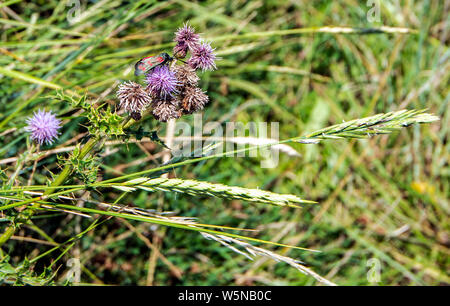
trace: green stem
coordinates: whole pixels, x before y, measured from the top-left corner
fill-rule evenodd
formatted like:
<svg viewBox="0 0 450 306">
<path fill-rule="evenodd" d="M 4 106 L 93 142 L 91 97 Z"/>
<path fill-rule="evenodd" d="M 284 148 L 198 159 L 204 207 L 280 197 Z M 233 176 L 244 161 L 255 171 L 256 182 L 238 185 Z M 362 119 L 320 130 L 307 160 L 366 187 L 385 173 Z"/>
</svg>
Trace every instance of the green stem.
<svg viewBox="0 0 450 306">
<path fill-rule="evenodd" d="M 73 168 L 69 165 L 66 165 L 64 168 L 51 184 L 52 187 L 62 186 L 72 172 Z M 38 203 L 36 203 L 27 209 L 26 209 L 19 215 L 18 219 L 20 224 L 27 222 L 34 214 L 36 210 L 41 205 Z M 92 149 L 99 141 L 101 139 L 97 137 L 93 137 L 84 145 L 78 157 L 81 161 Z M 7 227 L 5 231 L 0 237 L 0 247 L 9 240 L 14 233 L 17 227 L 15 224 L 12 224 Z M 44 196 L 48 196 L 54 193 L 55 189 L 49 189 L 44 192 Z M 41 199 L 40 197 L 21 202 L 24 204 L 34 202 Z M 14 203 L 16 207 L 18 203 Z"/>
<path fill-rule="evenodd" d="M 14 233 L 16 229 L 15 226 L 11 225 L 10 225 L 0 237 L 0 246 L 1 246 L 11 238 L 11 237 Z"/>
<path fill-rule="evenodd" d="M 59 175 L 57 177 L 52 183 L 50 186 L 53 187 L 61 186 L 66 180 L 71 173 L 73 169 L 70 165 L 66 165 Z M 98 142 L 99 138 L 95 137 L 93 138 L 92 138 L 84 145 L 79 154 L 78 159 L 82 160 L 93 148 Z M 44 191 L 44 195 L 48 195 L 54 192 L 55 191 L 51 189 Z"/>
</svg>

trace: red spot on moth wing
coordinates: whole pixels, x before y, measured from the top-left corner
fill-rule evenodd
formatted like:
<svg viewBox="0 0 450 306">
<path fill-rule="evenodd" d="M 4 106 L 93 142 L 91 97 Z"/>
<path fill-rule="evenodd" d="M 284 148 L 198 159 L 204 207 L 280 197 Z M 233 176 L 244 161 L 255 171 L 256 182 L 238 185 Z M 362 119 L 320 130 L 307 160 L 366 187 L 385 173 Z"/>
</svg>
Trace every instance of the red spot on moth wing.
<svg viewBox="0 0 450 306">
<path fill-rule="evenodd" d="M 157 61 L 162 63 L 164 60 L 162 57 L 159 57 L 156 59 Z"/>
<path fill-rule="evenodd" d="M 148 58 L 143 62 L 147 65 L 151 67 L 153 65 L 157 63 L 159 63 L 157 59 L 153 57 L 150 57 Z"/>
</svg>

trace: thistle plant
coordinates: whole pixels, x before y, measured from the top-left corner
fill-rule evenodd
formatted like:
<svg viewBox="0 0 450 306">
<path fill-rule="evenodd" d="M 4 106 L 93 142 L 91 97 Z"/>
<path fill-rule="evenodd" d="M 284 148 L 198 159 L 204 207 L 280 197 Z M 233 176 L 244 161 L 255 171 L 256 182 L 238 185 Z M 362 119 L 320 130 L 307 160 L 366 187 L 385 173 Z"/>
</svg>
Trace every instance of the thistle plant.
<svg viewBox="0 0 450 306">
<path fill-rule="evenodd" d="M 17 167 L 12 178 L 0 189 L 0 212 L 9 225 L 0 236 L 0 246 L 8 242 L 22 226 L 32 226 L 33 217 L 40 212 L 62 213 L 93 220 L 90 226 L 69 239 L 34 257 L 31 264 L 54 252 L 62 251 L 56 262 L 80 239 L 103 223 L 113 218 L 169 227 L 199 233 L 206 239 L 215 241 L 237 253 L 250 259 L 259 256 L 285 263 L 327 285 L 335 284 L 319 275 L 300 261 L 253 244 L 260 244 L 297 249 L 305 251 L 319 251 L 298 246 L 262 240 L 249 235 L 233 233 L 243 229 L 197 222 L 197 218 L 173 215 L 175 213 L 138 207 L 126 200 L 126 196 L 144 192 L 152 195 L 166 193 L 203 199 L 210 198 L 247 202 L 259 207 L 280 207 L 284 210 L 304 208 L 319 204 L 307 194 L 283 194 L 255 188 L 227 185 L 199 179 L 160 177 L 165 173 L 184 166 L 264 147 L 285 146 L 284 152 L 293 152 L 289 144 L 314 145 L 326 140 L 367 138 L 380 134 L 389 134 L 415 124 L 431 123 L 440 119 L 424 110 L 401 110 L 348 121 L 294 137 L 276 141 L 256 142 L 252 140 L 238 140 L 255 145 L 233 151 L 209 155 L 205 152 L 199 157 L 174 158 L 161 165 L 126 174 L 116 170 L 113 178 L 105 178 L 99 174 L 101 167 L 108 168 L 101 160 L 106 140 L 113 139 L 121 144 L 127 144 L 128 140 L 139 133 L 147 120 L 165 122 L 203 110 L 210 101 L 198 74 L 205 72 L 217 70 L 217 54 L 211 43 L 204 41 L 190 24 L 184 24 L 174 35 L 171 61 L 165 62 L 147 71 L 143 79 L 125 81 L 117 86 L 114 103 L 87 99 L 87 95 L 69 95 L 67 90 L 57 92 L 53 99 L 57 102 L 69 102 L 78 117 L 84 117 L 83 125 L 86 130 L 67 158 L 59 157 L 61 171 L 48 177 L 49 184 L 23 184 L 16 185 L 12 183 L 21 175 L 21 159 L 17 158 Z M 61 122 L 54 113 L 40 110 L 23 122 L 31 140 L 40 144 L 54 145 L 63 128 Z M 3 255 L 0 259 L 0 275 L 10 282 L 18 277 L 19 271 L 11 266 Z M 41 278 L 27 272 L 25 283 L 32 284 L 52 283 L 52 276 L 49 272 Z M 111 191 L 121 194 L 112 202 L 103 201 L 104 194 Z M 23 163 L 31 160 L 35 161 L 34 169 L 40 155 L 29 154 Z M 247 33 L 244 37 L 263 34 Z M 158 137 L 153 137 L 154 142 L 158 143 Z M 137 144 L 142 139 L 136 136 Z M 115 110 L 123 110 L 124 114 Z"/>
<path fill-rule="evenodd" d="M 171 60 L 170 65 L 163 64 L 150 69 L 145 76 L 145 81 L 146 85 L 145 90 L 134 82 L 124 83 L 120 86 L 117 95 L 120 101 L 119 106 L 129 113 L 133 119 L 140 119 L 142 113 L 148 105 L 151 105 L 153 117 L 159 121 L 164 122 L 181 117 L 184 114 L 190 114 L 202 110 L 209 101 L 208 95 L 198 86 L 199 78 L 197 74 L 198 70 L 204 71 L 217 69 L 216 62 L 218 59 L 209 43 L 203 42 L 200 37 L 190 25 L 186 24 L 176 32 L 174 40 L 177 43 L 173 49 L 174 56 Z M 190 51 L 191 55 L 187 62 L 182 61 Z M 151 103 L 147 102 L 151 99 Z"/>
</svg>

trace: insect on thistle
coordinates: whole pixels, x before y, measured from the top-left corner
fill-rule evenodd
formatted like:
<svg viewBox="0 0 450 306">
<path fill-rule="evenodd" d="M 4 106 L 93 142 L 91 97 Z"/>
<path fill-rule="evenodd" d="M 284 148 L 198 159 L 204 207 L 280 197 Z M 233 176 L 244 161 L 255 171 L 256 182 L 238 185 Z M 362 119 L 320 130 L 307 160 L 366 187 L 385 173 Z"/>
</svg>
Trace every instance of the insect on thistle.
<svg viewBox="0 0 450 306">
<path fill-rule="evenodd" d="M 143 58 L 136 63 L 135 66 L 135 75 L 138 76 L 142 75 L 149 72 L 151 70 L 156 67 L 160 65 L 163 65 L 167 63 L 172 61 L 173 59 L 169 54 L 165 53 L 161 53 L 160 55 L 147 57 Z"/>
</svg>

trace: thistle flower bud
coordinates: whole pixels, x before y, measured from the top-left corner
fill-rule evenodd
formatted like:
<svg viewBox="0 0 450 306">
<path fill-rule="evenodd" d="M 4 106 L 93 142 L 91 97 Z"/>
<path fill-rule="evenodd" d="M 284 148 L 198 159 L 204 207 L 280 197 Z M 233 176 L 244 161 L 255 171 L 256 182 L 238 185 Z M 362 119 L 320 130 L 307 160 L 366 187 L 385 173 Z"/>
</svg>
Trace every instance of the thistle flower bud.
<svg viewBox="0 0 450 306">
<path fill-rule="evenodd" d="M 194 69 L 188 65 L 177 65 L 172 68 L 172 69 L 176 76 L 176 77 L 183 87 L 185 86 L 189 86 L 193 87 L 197 85 L 199 78 L 196 73 Z"/>
<path fill-rule="evenodd" d="M 131 112 L 130 116 L 133 120 L 138 121 L 142 118 L 142 116 L 140 112 Z"/>
<path fill-rule="evenodd" d="M 204 108 L 204 106 L 208 103 L 209 99 L 207 95 L 200 88 L 196 87 L 186 87 L 184 92 L 184 96 L 181 105 L 183 109 L 184 113 L 189 114 L 200 110 Z"/>
<path fill-rule="evenodd" d="M 173 49 L 174 58 L 175 57 L 181 59 L 185 58 L 189 49 L 188 45 L 185 43 L 177 43 Z"/>
<path fill-rule="evenodd" d="M 180 117 L 181 113 L 178 108 L 179 102 L 180 104 L 179 100 L 175 99 L 170 99 L 166 100 L 158 100 L 153 103 L 153 109 L 152 113 L 155 119 L 156 119 L 162 122 L 166 122 L 171 119 L 175 119 Z"/>
<path fill-rule="evenodd" d="M 131 81 L 130 82 L 126 82 L 120 85 L 117 92 L 117 96 L 120 102 L 119 107 L 123 108 L 126 111 L 130 113 L 138 113 L 140 114 L 143 109 L 150 104 L 151 98 L 141 85 L 140 85 Z"/>
<path fill-rule="evenodd" d="M 33 116 L 27 119 L 28 126 L 24 129 L 31 132 L 31 138 L 37 142 L 41 145 L 45 142 L 48 144 L 52 144 L 57 137 L 60 126 L 61 121 L 54 116 L 51 112 L 47 112 L 39 109 L 37 113 L 36 111 Z"/>
</svg>

